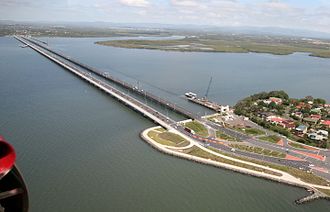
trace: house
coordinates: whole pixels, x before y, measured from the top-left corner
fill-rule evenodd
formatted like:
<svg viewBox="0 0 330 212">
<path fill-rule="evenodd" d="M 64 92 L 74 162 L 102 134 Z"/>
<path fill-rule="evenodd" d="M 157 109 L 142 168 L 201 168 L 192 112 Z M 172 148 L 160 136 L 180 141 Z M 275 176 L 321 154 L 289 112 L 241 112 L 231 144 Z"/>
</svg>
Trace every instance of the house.
<svg viewBox="0 0 330 212">
<path fill-rule="evenodd" d="M 321 135 L 323 135 L 323 136 L 328 138 L 328 131 L 324 130 L 318 130 L 317 133 Z"/>
<path fill-rule="evenodd" d="M 301 119 L 302 117 L 303 119 L 303 115 L 302 112 L 295 112 L 291 114 L 293 116 Z"/>
<path fill-rule="evenodd" d="M 321 124 L 326 126 L 330 128 L 330 120 L 321 120 Z"/>
<path fill-rule="evenodd" d="M 296 109 L 301 109 L 306 108 L 310 109 L 311 107 L 311 105 L 307 104 L 306 104 L 303 102 L 299 102 L 297 106 L 296 104 Z"/>
<path fill-rule="evenodd" d="M 285 120 L 283 118 L 275 116 L 269 116 L 266 118 L 266 122 L 267 121 L 271 123 L 276 125 L 283 122 Z"/>
<path fill-rule="evenodd" d="M 270 101 L 275 103 L 277 105 L 283 104 L 281 103 L 283 102 L 281 98 L 274 97 L 270 97 L 269 99 Z"/>
<path fill-rule="evenodd" d="M 321 119 L 321 115 L 317 114 L 313 114 L 308 117 L 311 119 L 313 119 L 319 121 L 317 120 Z"/>
<path fill-rule="evenodd" d="M 323 136 L 321 136 L 316 133 L 310 133 L 308 134 L 308 138 L 309 138 L 313 140 L 323 140 Z"/>
<path fill-rule="evenodd" d="M 308 138 L 313 139 L 311 140 L 316 140 L 320 141 L 323 140 L 327 140 L 328 138 L 328 132 L 324 130 L 318 130 L 318 131 L 311 133 L 308 134 Z"/>
<path fill-rule="evenodd" d="M 294 121 L 286 119 L 287 120 L 282 121 L 282 123 L 278 124 L 284 128 L 291 129 L 295 129 L 296 126 Z"/>
<path fill-rule="evenodd" d="M 321 109 L 323 108 L 317 107 L 319 108 L 315 108 L 311 109 L 311 112 L 319 114 L 321 113 Z"/>
<path fill-rule="evenodd" d="M 269 97 L 269 99 L 267 99 L 263 100 L 263 103 L 267 104 L 267 105 L 273 102 L 277 105 L 283 104 L 281 103 L 283 102 L 281 98 L 273 97 Z"/>
<path fill-rule="evenodd" d="M 300 125 L 296 128 L 295 129 L 298 134 L 306 134 L 307 132 L 308 127 L 304 125 Z"/>
<path fill-rule="evenodd" d="M 283 117 L 273 116 L 269 116 L 266 118 L 266 122 L 267 121 L 273 124 L 280 126 L 284 128 L 290 129 L 294 129 L 296 126 L 295 127 L 295 122 L 291 120 L 282 118 Z"/>
<path fill-rule="evenodd" d="M 317 119 L 313 119 L 309 117 L 307 118 L 305 118 L 302 120 L 311 124 L 315 124 L 319 121 Z"/>
<path fill-rule="evenodd" d="M 263 103 L 267 104 L 267 105 L 271 103 L 271 100 L 267 99 L 268 100 L 263 100 Z"/>
</svg>

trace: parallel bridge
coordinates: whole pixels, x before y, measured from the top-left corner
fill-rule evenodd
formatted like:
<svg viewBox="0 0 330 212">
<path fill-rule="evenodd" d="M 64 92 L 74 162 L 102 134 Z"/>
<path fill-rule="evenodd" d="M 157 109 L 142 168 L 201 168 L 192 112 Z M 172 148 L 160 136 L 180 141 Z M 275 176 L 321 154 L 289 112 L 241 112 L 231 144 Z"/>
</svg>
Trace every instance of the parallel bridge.
<svg viewBox="0 0 330 212">
<path fill-rule="evenodd" d="M 171 110 L 179 114 L 191 119 L 198 119 L 199 117 L 198 115 L 191 112 L 186 109 L 167 100 L 153 94 L 147 91 L 140 89 L 133 85 L 112 76 L 108 73 L 89 66 L 78 61 L 72 58 L 66 56 L 52 49 L 51 49 L 44 45 L 41 45 L 40 42 L 41 42 L 45 44 L 45 42 L 35 39 L 36 38 L 31 39 L 23 38 L 23 39 L 27 40 L 32 44 L 36 46 L 46 50 L 51 53 L 55 55 L 59 58 L 61 58 L 77 66 L 95 74 L 116 84 L 124 88 L 129 89 L 133 92 L 150 100 L 154 102 L 158 103 Z"/>
<path fill-rule="evenodd" d="M 147 117 L 156 123 L 169 130 L 174 129 L 172 128 L 178 124 L 173 120 L 159 112 L 151 107 L 136 99 L 130 96 L 115 88 L 109 84 L 85 72 L 70 64 L 71 61 L 67 61 L 62 57 L 57 57 L 51 52 L 39 45 L 37 45 L 29 39 L 25 38 L 26 37 L 15 36 L 15 38 L 47 58 L 66 69 L 77 76 L 83 79 L 102 90 L 113 97 L 117 99 L 136 111 Z"/>
</svg>

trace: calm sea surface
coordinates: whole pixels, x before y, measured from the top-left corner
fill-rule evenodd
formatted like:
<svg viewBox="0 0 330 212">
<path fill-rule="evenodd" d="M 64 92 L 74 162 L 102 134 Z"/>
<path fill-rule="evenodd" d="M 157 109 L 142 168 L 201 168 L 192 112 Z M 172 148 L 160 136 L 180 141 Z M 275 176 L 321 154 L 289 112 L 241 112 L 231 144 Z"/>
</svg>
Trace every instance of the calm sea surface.
<svg viewBox="0 0 330 212">
<path fill-rule="evenodd" d="M 16 148 L 18 155 L 17 163 L 23 173 L 29 188 L 31 208 L 31 212 L 150 211 L 241 211 L 256 212 L 311 211 L 315 212 L 329 211 L 330 202 L 318 201 L 301 206 L 294 205 L 294 200 L 307 194 L 304 190 L 228 171 L 194 163 L 165 155 L 154 150 L 138 137 L 143 129 L 153 126 L 152 123 L 30 49 L 19 47 L 19 43 L 13 38 L 3 37 L 0 41 L 0 134 L 4 135 Z M 188 53 L 114 48 L 95 45 L 93 42 L 104 38 L 46 38 L 52 47 L 83 62 L 109 72 L 117 77 L 136 84 L 161 96 L 201 114 L 207 111 L 200 107 L 193 105 L 182 98 L 183 92 L 192 91 L 204 96 L 210 76 L 214 78 L 209 96 L 213 100 L 226 104 L 233 104 L 242 97 L 264 90 L 283 89 L 296 98 L 311 95 L 330 100 L 330 59 L 324 59 L 309 57 L 304 54 L 295 54 L 287 56 L 278 56 L 263 54 Z"/>
</svg>

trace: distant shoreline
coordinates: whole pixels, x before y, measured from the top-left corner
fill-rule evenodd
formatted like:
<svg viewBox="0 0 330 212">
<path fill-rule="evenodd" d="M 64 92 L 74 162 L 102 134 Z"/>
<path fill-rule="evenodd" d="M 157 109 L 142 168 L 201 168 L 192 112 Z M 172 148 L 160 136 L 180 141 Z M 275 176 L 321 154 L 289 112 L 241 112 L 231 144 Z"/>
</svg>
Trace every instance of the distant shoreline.
<svg viewBox="0 0 330 212">
<path fill-rule="evenodd" d="M 307 53 L 309 56 L 323 58 L 330 58 L 330 50 L 324 50 L 325 47 L 320 45 L 312 45 L 302 41 L 298 47 L 293 44 L 281 44 L 269 42 L 270 43 L 261 43 L 264 41 L 259 41 L 232 40 L 228 40 L 228 38 L 215 39 L 211 38 L 186 38 L 182 39 L 172 40 L 120 40 L 98 41 L 95 44 L 122 48 L 156 50 L 168 51 L 183 52 L 197 52 L 220 53 L 266 53 L 276 55 L 289 55 L 295 53 Z"/>
</svg>

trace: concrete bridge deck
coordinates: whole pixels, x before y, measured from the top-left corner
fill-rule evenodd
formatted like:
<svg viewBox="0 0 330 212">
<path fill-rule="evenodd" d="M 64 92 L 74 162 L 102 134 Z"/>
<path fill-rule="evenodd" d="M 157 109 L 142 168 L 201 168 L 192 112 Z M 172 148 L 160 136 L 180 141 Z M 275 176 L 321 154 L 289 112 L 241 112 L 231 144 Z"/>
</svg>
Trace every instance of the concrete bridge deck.
<svg viewBox="0 0 330 212">
<path fill-rule="evenodd" d="M 122 92 L 108 84 L 86 73 L 71 65 L 63 59 L 61 60 L 57 58 L 45 49 L 42 48 L 29 41 L 28 39 L 21 37 L 15 36 L 15 38 L 47 58 L 66 69 L 77 76 L 83 79 L 102 90 L 125 104 L 136 111 L 147 117 L 156 123 L 169 130 L 173 130 L 173 125 L 176 125 L 176 121 L 173 120 L 157 111 L 149 106 L 130 96 Z"/>
<path fill-rule="evenodd" d="M 46 43 L 40 40 L 33 38 L 29 39 L 25 38 L 24 39 L 29 41 L 30 43 L 35 45 L 36 46 L 46 50 L 51 53 L 77 66 L 95 74 L 116 84 L 124 88 L 129 89 L 133 92 L 150 100 L 154 102 L 158 103 L 171 110 L 190 119 L 195 119 L 200 118 L 198 115 L 180 106 L 160 97 L 153 94 L 145 90 L 143 90 L 131 84 L 121 80 L 112 76 L 107 72 L 102 71 L 95 68 L 82 63 L 74 59 L 64 55 L 54 50 L 49 48 L 48 46 L 40 44 L 40 42 L 44 44 L 46 44 Z"/>
</svg>

